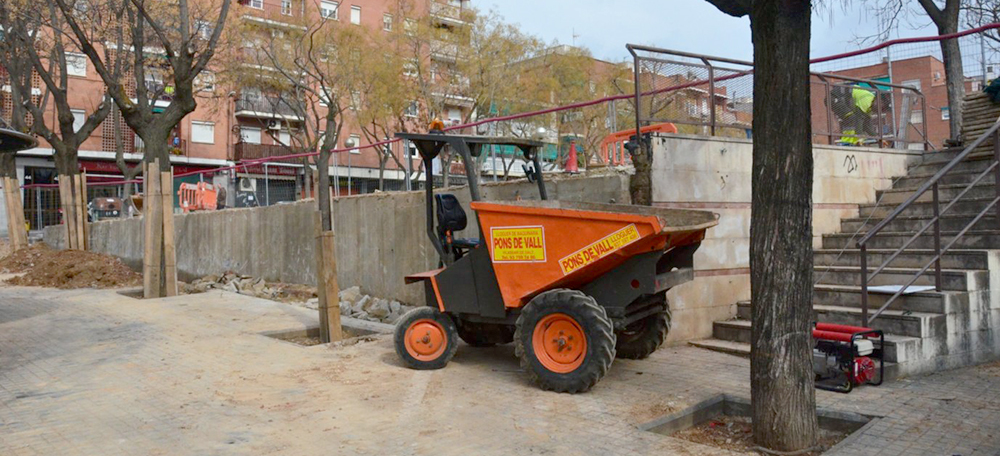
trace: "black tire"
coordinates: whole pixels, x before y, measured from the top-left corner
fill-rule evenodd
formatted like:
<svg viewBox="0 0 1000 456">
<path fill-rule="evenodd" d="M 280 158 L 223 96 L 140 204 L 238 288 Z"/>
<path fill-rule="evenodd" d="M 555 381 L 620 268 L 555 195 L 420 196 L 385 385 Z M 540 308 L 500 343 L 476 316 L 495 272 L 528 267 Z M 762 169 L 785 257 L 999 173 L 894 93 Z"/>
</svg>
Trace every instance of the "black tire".
<svg viewBox="0 0 1000 456">
<path fill-rule="evenodd" d="M 454 323 L 451 318 L 432 307 L 419 307 L 408 312 L 399 319 L 394 332 L 394 344 L 396 353 L 408 367 L 419 370 L 427 370 L 443 368 L 455 354 L 458 344 L 458 334 Z M 422 326 L 414 327 L 414 331 L 424 330 L 427 334 L 422 342 L 425 347 L 434 349 L 434 352 L 423 355 L 415 351 L 411 353 L 407 346 L 407 331 L 417 323 L 421 323 Z M 427 342 L 431 342 L 430 328 L 426 324 L 434 325 L 435 323 L 440 332 L 435 339 L 443 339 L 443 344 L 439 343 L 435 346 Z"/>
<path fill-rule="evenodd" d="M 647 317 L 633 323 L 617 334 L 617 341 L 616 348 L 618 357 L 628 359 L 644 359 L 657 350 L 664 342 L 669 332 L 671 317 L 670 311 L 667 309 L 662 312 Z"/>
<path fill-rule="evenodd" d="M 461 339 L 469 345 L 475 347 L 487 347 L 510 343 L 514 340 L 514 327 L 507 325 L 484 323 L 471 322 L 463 320 L 459 318 L 455 318 L 455 322 L 458 334 Z"/>
<path fill-rule="evenodd" d="M 517 320 L 515 336 L 516 354 L 520 359 L 521 366 L 529 375 L 531 379 L 543 389 L 559 392 L 577 393 L 589 390 L 606 374 L 615 357 L 616 338 L 611 321 L 604 309 L 591 297 L 577 290 L 555 289 L 538 295 L 525 306 Z M 581 329 L 586 340 L 586 349 L 581 363 L 571 371 L 563 373 L 556 372 L 546 367 L 535 352 L 533 338 L 538 324 L 551 314 L 562 314 L 571 318 Z"/>
</svg>

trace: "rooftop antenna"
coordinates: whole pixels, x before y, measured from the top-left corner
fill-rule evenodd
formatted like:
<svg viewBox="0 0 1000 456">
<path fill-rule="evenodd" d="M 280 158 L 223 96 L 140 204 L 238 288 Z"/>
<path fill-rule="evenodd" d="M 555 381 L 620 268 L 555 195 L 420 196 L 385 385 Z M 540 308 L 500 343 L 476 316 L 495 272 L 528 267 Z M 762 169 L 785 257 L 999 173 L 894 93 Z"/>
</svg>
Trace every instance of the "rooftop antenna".
<svg viewBox="0 0 1000 456">
<path fill-rule="evenodd" d="M 572 30 L 572 43 L 575 48 L 576 46 L 576 39 L 581 35 L 576 34 L 575 31 L 575 27 L 573 27 Z"/>
</svg>

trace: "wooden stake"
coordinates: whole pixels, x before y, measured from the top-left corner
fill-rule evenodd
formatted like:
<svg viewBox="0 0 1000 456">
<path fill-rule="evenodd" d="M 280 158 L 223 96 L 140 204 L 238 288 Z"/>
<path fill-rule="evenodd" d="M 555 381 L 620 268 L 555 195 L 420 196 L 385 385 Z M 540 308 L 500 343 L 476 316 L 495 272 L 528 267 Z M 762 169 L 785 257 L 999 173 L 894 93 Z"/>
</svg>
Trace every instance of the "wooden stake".
<svg viewBox="0 0 1000 456">
<path fill-rule="evenodd" d="M 73 175 L 73 186 L 75 198 L 74 202 L 76 210 L 77 236 L 77 248 L 81 250 L 86 250 L 86 242 L 85 225 L 86 215 L 85 194 L 80 191 L 86 187 L 82 182 L 82 176 L 79 172 Z"/>
<path fill-rule="evenodd" d="M 322 231 L 321 213 L 317 210 L 314 217 L 314 222 L 316 233 L 317 285 L 319 300 L 320 337 L 322 343 L 341 340 L 343 337 L 340 319 L 339 300 L 339 286 L 337 276 L 337 270 L 335 246 L 335 233 L 331 231 Z"/>
<path fill-rule="evenodd" d="M 16 249 L 27 248 L 28 246 L 27 228 L 26 228 L 20 189 L 17 180 L 13 178 L 8 178 L 5 187 L 9 188 L 10 196 L 7 198 L 10 203 L 10 213 L 14 225 L 13 234 L 9 235 L 12 240 L 12 247 Z"/>
<path fill-rule="evenodd" d="M 143 221 L 143 244 L 144 248 L 143 255 L 143 279 L 144 297 L 148 298 L 152 297 L 150 281 L 152 277 L 151 267 L 152 253 L 152 244 L 150 240 L 152 236 L 152 226 L 149 215 L 150 190 L 148 170 L 148 165 L 144 160 L 141 164 L 142 168 L 143 182 L 143 209 L 142 213 Z"/>
<path fill-rule="evenodd" d="M 5 208 L 7 216 L 8 232 L 8 237 L 10 241 L 12 252 L 22 247 L 19 244 L 19 237 L 17 233 L 17 222 L 15 212 L 14 192 L 13 191 L 14 181 L 6 176 L 2 176 L 2 182 L 4 194 Z"/>
<path fill-rule="evenodd" d="M 66 239 L 66 249 L 77 249 L 76 241 L 77 239 L 73 205 L 72 202 L 72 192 L 70 184 L 71 178 L 67 175 L 63 174 L 59 176 L 59 183 L 60 199 L 63 206 L 63 224 L 65 225 Z"/>
<path fill-rule="evenodd" d="M 90 227 L 86 215 L 82 218 L 83 224 L 84 241 L 83 250 L 90 250 Z M 81 185 L 82 189 L 84 213 L 87 214 L 87 199 L 88 195 L 87 190 L 87 184 L 86 171 L 84 171 L 81 176 Z"/>
<path fill-rule="evenodd" d="M 145 211 L 144 222 L 148 225 L 145 250 L 146 258 L 148 262 L 148 269 L 144 277 L 145 298 L 155 298 L 162 297 L 161 280 L 162 254 L 162 211 L 160 203 L 160 185 L 159 160 L 150 163 L 147 173 L 148 180 L 144 206 Z"/>
<path fill-rule="evenodd" d="M 177 279 L 176 256 L 174 233 L 173 188 L 173 183 L 172 170 L 161 173 L 161 198 L 163 225 L 163 251 L 165 296 L 174 296 L 178 295 Z"/>
</svg>

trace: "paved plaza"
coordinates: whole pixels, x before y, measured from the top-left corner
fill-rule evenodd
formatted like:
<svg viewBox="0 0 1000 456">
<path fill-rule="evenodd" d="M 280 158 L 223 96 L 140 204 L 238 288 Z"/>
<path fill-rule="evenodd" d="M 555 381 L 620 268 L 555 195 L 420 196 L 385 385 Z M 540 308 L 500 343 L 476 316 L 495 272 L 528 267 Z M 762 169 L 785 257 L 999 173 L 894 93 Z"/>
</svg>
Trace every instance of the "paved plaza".
<svg viewBox="0 0 1000 456">
<path fill-rule="evenodd" d="M 316 316 L 306 309 L 219 291 L 159 300 L 137 300 L 109 291 L 0 287 L 0 454 L 5 455 L 375 455 L 586 454 L 607 455 L 730 454 L 721 450 L 639 430 L 640 425 L 722 393 L 749 398 L 747 359 L 685 346 L 664 348 L 644 361 L 616 360 L 609 374 L 590 393 L 573 395 L 544 392 L 530 384 L 515 360 L 512 345 L 479 350 L 462 344 L 449 367 L 436 371 L 413 371 L 400 366 L 387 335 L 342 345 L 305 347 L 260 335 L 266 332 L 315 326 Z M 829 454 L 934 455 L 1000 455 L 1000 365 L 988 365 L 897 381 L 880 387 L 864 387 L 848 395 L 818 391 L 819 406 L 881 417 L 832 450 Z"/>
</svg>

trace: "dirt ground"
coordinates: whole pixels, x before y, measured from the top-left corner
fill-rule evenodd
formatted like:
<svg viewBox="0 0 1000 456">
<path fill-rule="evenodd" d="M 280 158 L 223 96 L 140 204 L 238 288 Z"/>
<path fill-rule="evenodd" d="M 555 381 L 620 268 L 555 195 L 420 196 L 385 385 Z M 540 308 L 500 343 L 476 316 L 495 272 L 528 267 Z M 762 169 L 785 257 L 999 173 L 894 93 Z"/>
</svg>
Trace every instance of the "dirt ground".
<svg viewBox="0 0 1000 456">
<path fill-rule="evenodd" d="M 671 436 L 692 442 L 738 452 L 755 452 L 756 445 L 753 441 L 752 427 L 750 418 L 744 417 L 723 415 L 691 428 L 679 431 Z M 804 456 L 818 456 L 847 436 L 846 434 L 820 429 L 819 442 L 819 450 L 800 454 Z"/>
<path fill-rule="evenodd" d="M 9 253 L 10 247 L 8 242 L 4 240 L 0 239 L 0 258 L 5 258 Z"/>
<path fill-rule="evenodd" d="M 11 273 L 23 273 L 23 275 L 9 279 L 7 283 L 20 286 L 36 286 L 66 289 L 83 288 L 115 288 L 135 286 L 142 284 L 142 276 L 128 267 L 117 258 L 107 255 L 75 250 L 54 250 L 41 243 L 5 256 L 0 262 L 0 271 Z"/>
</svg>

